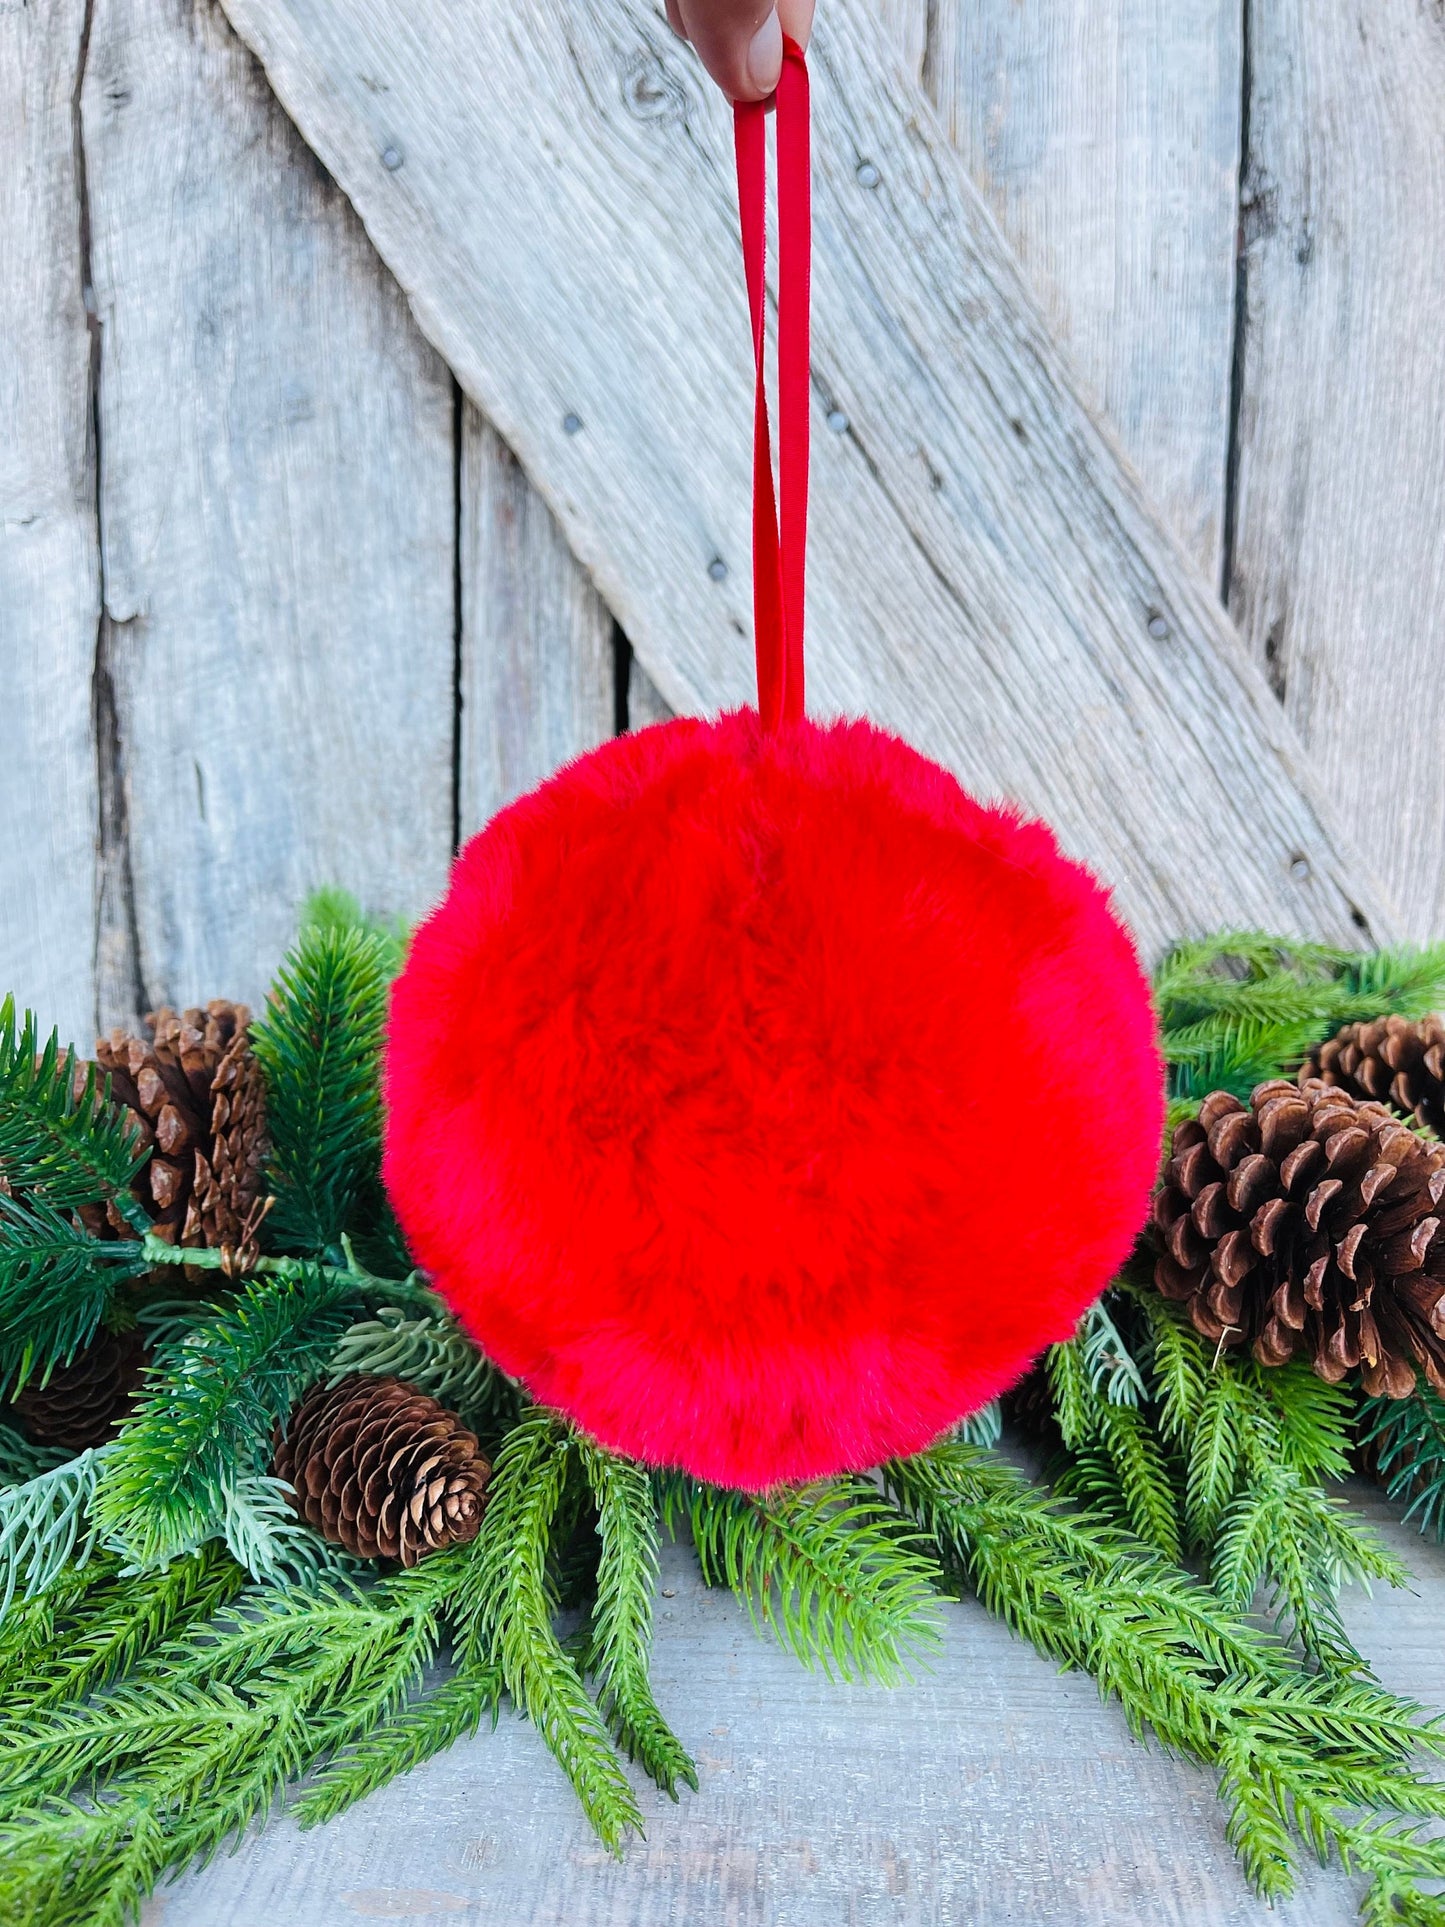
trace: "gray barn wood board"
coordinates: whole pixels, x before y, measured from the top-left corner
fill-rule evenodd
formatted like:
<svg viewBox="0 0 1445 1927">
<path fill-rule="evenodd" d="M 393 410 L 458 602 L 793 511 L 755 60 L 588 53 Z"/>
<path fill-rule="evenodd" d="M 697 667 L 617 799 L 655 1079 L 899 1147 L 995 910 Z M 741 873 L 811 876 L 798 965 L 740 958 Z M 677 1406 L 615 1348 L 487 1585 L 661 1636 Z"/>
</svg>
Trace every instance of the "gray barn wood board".
<svg viewBox="0 0 1445 1927">
<path fill-rule="evenodd" d="M 261 73 L 214 6 L 96 0 L 81 104 L 91 206 L 92 266 L 103 348 L 99 390 L 101 520 L 117 729 L 125 784 L 134 956 L 102 992 L 102 1017 L 135 1015 L 137 1005 L 227 993 L 258 1001 L 307 890 L 331 880 L 360 891 L 379 911 L 417 913 L 442 887 L 452 842 L 455 508 L 452 383 L 349 210 L 272 102 Z"/>
<path fill-rule="evenodd" d="M 1102 1703 L 1090 1678 L 1060 1672 L 970 1601 L 945 1607 L 946 1645 L 933 1673 L 899 1689 L 831 1685 L 754 1632 L 733 1596 L 701 1588 L 690 1552 L 665 1549 L 653 1671 L 661 1707 L 699 1763 L 701 1788 L 674 1805 L 639 1777 L 647 1834 L 615 1862 L 600 1847 L 536 1732 L 511 1717 L 379 1792 L 326 1828 L 303 1834 L 285 1819 L 159 1897 L 150 1927 L 330 1927 L 379 1918 L 460 1927 L 1043 1927 L 1354 1927 L 1358 1883 L 1307 1863 L 1295 1898 L 1272 1910 L 1251 1896 L 1227 1842 L 1212 1774 L 1134 1741 L 1116 1705 Z M 1445 1708 L 1445 1657 L 1438 1631 L 1445 1553 L 1388 1518 L 1377 1496 L 1352 1493 L 1418 1575 L 1419 1593 L 1346 1591 L 1345 1618 L 1389 1686 Z"/>
<path fill-rule="evenodd" d="M 1056 821 L 1067 845 L 1102 870 L 1149 951 L 1178 934 L 1237 920 L 1351 937 L 1390 929 L 1391 912 L 1325 821 L 1294 738 L 1201 578 L 1150 510 L 1135 476 L 1080 401 L 1011 257 L 865 0 L 836 0 L 814 37 L 816 119 L 815 492 L 810 653 L 813 699 L 821 711 L 863 711 L 904 732 L 984 794 L 1004 794 Z M 664 24 L 641 0 L 545 0 L 517 34 L 505 9 L 458 12 L 436 0 L 230 0 L 230 18 L 261 57 L 279 97 L 350 197 L 460 383 L 516 450 L 669 704 L 710 708 L 748 695 L 748 375 L 726 113 Z"/>
<path fill-rule="evenodd" d="M 100 584 L 91 416 L 91 350 L 83 297 L 82 247 L 83 195 L 72 103 L 86 13 L 82 0 L 49 0 L 45 8 L 0 4 L 0 651 L 4 696 L 0 706 L 0 985 L 43 983 L 49 1014 L 72 1030 L 89 1030 L 94 1008 L 95 836 L 99 805 L 92 705 L 98 670 Z"/>
<path fill-rule="evenodd" d="M 494 429 L 468 404 L 465 409 L 461 455 L 461 549 L 462 639 L 459 828 L 464 837 L 478 829 L 502 806 L 614 732 L 616 717 L 616 672 L 612 618 L 575 561 L 553 518 Z"/>
<path fill-rule="evenodd" d="M 1299 0 L 1250 0 L 1252 87 L 1245 201 L 1245 315 L 1238 451 L 1238 517 L 1229 604 L 1307 744 L 1312 768 L 1417 936 L 1438 936 L 1445 925 L 1445 539 L 1445 68 L 1445 18 L 1439 5 L 1396 0 L 1320 8 Z"/>
<path fill-rule="evenodd" d="M 1243 12 L 1238 0 L 1050 0 L 1046 5 L 1020 5 L 1017 0 L 928 0 L 928 35 L 923 81 L 975 182 L 1001 225 L 1068 356 L 1137 467 L 1150 496 L 1213 584 L 1219 582 L 1224 545 L 1234 320 Z"/>
</svg>

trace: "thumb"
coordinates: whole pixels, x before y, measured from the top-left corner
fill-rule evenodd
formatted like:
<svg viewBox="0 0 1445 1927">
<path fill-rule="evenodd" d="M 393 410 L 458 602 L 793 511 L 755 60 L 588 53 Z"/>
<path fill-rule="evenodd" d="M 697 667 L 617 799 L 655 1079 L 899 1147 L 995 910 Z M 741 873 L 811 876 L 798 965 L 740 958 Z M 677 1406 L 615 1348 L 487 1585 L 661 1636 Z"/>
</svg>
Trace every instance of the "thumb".
<svg viewBox="0 0 1445 1927">
<path fill-rule="evenodd" d="M 784 32 L 804 46 L 811 28 L 815 0 L 723 0 L 667 0 L 668 20 L 691 41 L 709 74 L 732 100 L 754 101 L 768 98 L 776 88 L 782 69 Z"/>
</svg>

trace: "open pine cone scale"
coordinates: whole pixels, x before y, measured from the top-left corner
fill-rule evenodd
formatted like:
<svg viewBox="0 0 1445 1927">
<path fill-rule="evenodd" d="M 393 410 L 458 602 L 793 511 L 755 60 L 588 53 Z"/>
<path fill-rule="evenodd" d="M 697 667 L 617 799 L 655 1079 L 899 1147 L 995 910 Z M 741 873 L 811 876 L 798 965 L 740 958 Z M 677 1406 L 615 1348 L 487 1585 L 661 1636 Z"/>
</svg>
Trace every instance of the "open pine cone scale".
<svg viewBox="0 0 1445 1927">
<path fill-rule="evenodd" d="M 1249 1105 L 1217 1091 L 1174 1134 L 1171 1159 L 1155 1203 L 1154 1223 L 1161 1247 L 1154 1277 L 1163 1295 L 1185 1306 L 1201 1334 L 1227 1347 L 1249 1345 L 1259 1362 L 1274 1366 L 1305 1352 L 1320 1375 L 1334 1383 L 1358 1367 L 1368 1392 L 1403 1397 L 1415 1388 L 1417 1369 L 1445 1393 L 1445 1246 L 1436 1209 L 1445 1193 L 1445 1146 L 1421 1138 L 1378 1103 L 1362 1101 L 1316 1079 L 1297 1085 L 1280 1080 L 1258 1086 Z"/>
</svg>

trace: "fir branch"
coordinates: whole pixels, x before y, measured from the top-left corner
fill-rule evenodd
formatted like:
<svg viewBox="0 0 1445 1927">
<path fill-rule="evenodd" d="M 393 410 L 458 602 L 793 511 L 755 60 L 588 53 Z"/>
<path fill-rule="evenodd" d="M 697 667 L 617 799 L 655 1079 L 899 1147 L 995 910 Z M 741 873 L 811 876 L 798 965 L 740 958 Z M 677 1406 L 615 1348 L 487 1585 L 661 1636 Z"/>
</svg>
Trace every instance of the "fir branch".
<svg viewBox="0 0 1445 1927">
<path fill-rule="evenodd" d="M 1359 1419 L 1361 1445 L 1374 1457 L 1376 1475 L 1391 1501 L 1404 1506 L 1403 1519 L 1417 1519 L 1419 1531 L 1438 1540 L 1445 1539 L 1445 1403 L 1429 1386 L 1422 1386 L 1408 1399 L 1366 1398 L 1361 1403 Z"/>
<path fill-rule="evenodd" d="M 487 1359 L 448 1312 L 417 1316 L 396 1306 L 381 1306 L 371 1319 L 352 1325 L 342 1336 L 332 1359 L 330 1377 L 332 1384 L 352 1373 L 394 1376 L 431 1395 L 487 1440 L 497 1438 L 518 1421 L 522 1399 L 514 1383 Z"/>
<path fill-rule="evenodd" d="M 267 1469 L 275 1428 L 286 1419 L 297 1397 L 322 1374 L 357 1305 L 355 1282 L 346 1274 L 299 1266 L 292 1275 L 251 1279 L 230 1305 L 212 1308 L 190 1336 L 160 1353 L 144 1376 L 144 1391 L 124 1426 L 96 1495 L 95 1516 L 106 1537 L 122 1544 L 141 1566 L 155 1565 L 218 1534 L 234 1482 Z"/>
<path fill-rule="evenodd" d="M 298 1516 L 291 1503 L 290 1488 L 281 1480 L 261 1472 L 224 1477 L 221 1486 L 222 1505 L 219 1518 L 207 1526 L 207 1539 L 217 1532 L 233 1560 L 260 1584 L 306 1586 L 325 1576 L 336 1577 L 360 1566 L 324 1540 Z"/>
<path fill-rule="evenodd" d="M 915 1664 L 932 1656 L 940 1636 L 932 1593 L 938 1574 L 897 1512 L 867 1481 L 851 1476 L 757 1496 L 705 1484 L 669 1473 L 659 1479 L 669 1531 L 678 1512 L 687 1516 L 704 1578 L 710 1584 L 727 1583 L 745 1603 L 757 1629 L 768 1628 L 805 1663 L 846 1680 L 871 1677 L 887 1683 L 910 1676 Z"/>
<path fill-rule="evenodd" d="M 150 1656 L 138 1676 L 76 1706 L 51 1706 L 13 1724 L 0 1769 L 0 1916 L 36 1927 L 120 1927 L 163 1873 L 205 1857 L 276 1803 L 287 1784 L 348 1749 L 357 1749 L 409 1706 L 437 1652 L 442 1611 L 460 1583 L 467 1547 L 359 1593 L 323 1588 L 311 1593 L 254 1593 Z"/>
<path fill-rule="evenodd" d="M 945 1563 L 1011 1626 L 1051 1658 L 1093 1673 L 1102 1691 L 1118 1698 L 1135 1732 L 1153 1731 L 1166 1746 L 1222 1769 L 1221 1793 L 1230 1806 L 1230 1836 L 1256 1885 L 1273 1899 L 1293 1886 L 1294 1835 L 1322 1855 L 1386 1880 L 1445 1877 L 1445 1842 L 1417 1839 L 1419 1821 L 1445 1814 L 1445 1787 L 1425 1779 L 1406 1763 L 1416 1746 L 1445 1755 L 1445 1723 L 1421 1720 L 1418 1708 L 1367 1682 L 1337 1676 L 1303 1679 L 1283 1649 L 1170 1564 L 1106 1523 L 1066 1512 L 1057 1501 L 1028 1486 L 1013 1467 L 956 1442 L 885 1468 L 886 1486 L 935 1542 Z"/>
<path fill-rule="evenodd" d="M 1001 1401 L 995 1398 L 966 1417 L 959 1426 L 957 1435 L 969 1442 L 985 1448 L 992 1448 L 998 1445 L 1002 1436 L 1003 1422 Z"/>
<path fill-rule="evenodd" d="M 1078 1447 L 1072 1463 L 1055 1482 L 1058 1492 L 1092 1502 L 1116 1519 L 1146 1545 L 1177 1561 L 1181 1554 L 1181 1535 L 1176 1491 L 1161 1447 L 1145 1416 L 1135 1408 L 1099 1402 L 1092 1435 Z"/>
<path fill-rule="evenodd" d="M 0 1193 L 0 1381 L 12 1395 L 36 1372 L 70 1360 L 90 1340 L 113 1305 L 118 1291 L 146 1269 L 140 1243 L 100 1245 L 61 1211 L 34 1194 L 23 1200 Z"/>
<path fill-rule="evenodd" d="M 0 1712 L 9 1717 L 52 1705 L 75 1704 L 131 1671 L 157 1646 L 231 1603 L 245 1583 L 245 1574 L 225 1552 L 213 1547 L 175 1561 L 163 1572 L 144 1574 L 121 1573 L 114 1559 L 101 1554 L 78 1590 L 55 1589 L 60 1595 L 43 1621 L 43 1634 L 22 1646 L 0 1672 Z"/>
<path fill-rule="evenodd" d="M 62 1449 L 37 1444 L 7 1424 L 0 1422 L 0 1488 L 22 1484 L 43 1472 L 49 1471 L 64 1463 L 71 1455 Z"/>
<path fill-rule="evenodd" d="M 384 966 L 388 981 L 393 980 L 403 968 L 410 943 L 410 931 L 403 917 L 381 918 L 365 912 L 354 894 L 335 886 L 324 886 L 312 893 L 304 904 L 298 926 L 298 935 L 318 934 L 322 935 L 358 932 L 377 938 L 385 947 Z"/>
<path fill-rule="evenodd" d="M 654 1595 L 658 1579 L 657 1512 L 649 1476 L 643 1468 L 580 1440 L 577 1447 L 596 1506 L 601 1547 L 587 1665 L 600 1684 L 599 1706 L 630 1758 L 639 1759 L 660 1788 L 676 1801 L 679 1780 L 696 1790 L 698 1783 L 695 1765 L 664 1719 L 653 1696 L 649 1674 Z"/>
<path fill-rule="evenodd" d="M 110 1446 L 86 1452 L 21 1484 L 0 1490 L 0 1620 L 7 1614 L 18 1591 L 21 1599 L 32 1599 L 43 1593 L 55 1580 L 69 1561 L 82 1567 L 94 1548 L 96 1531 L 88 1516 L 104 1459 L 116 1449 Z"/>
<path fill-rule="evenodd" d="M 111 1104 L 92 1064 L 80 1071 L 74 1050 L 61 1051 L 55 1031 L 42 1047 L 35 1018 L 29 1012 L 18 1022 L 14 998 L 6 996 L 0 1010 L 0 1189 L 34 1196 L 58 1211 L 69 1211 L 82 1204 L 112 1199 L 138 1230 L 148 1221 L 129 1195 L 129 1183 L 145 1157 L 135 1129 L 124 1110 Z"/>
<path fill-rule="evenodd" d="M 266 1079 L 271 1152 L 268 1177 L 277 1201 L 269 1224 L 283 1247 L 316 1255 L 337 1248 L 343 1233 L 372 1224 L 380 1210 L 381 1114 L 378 1075 L 394 949 L 385 939 L 361 927 L 328 920 L 306 926 L 280 973 L 266 1017 L 252 1029 L 253 1044 Z"/>
<path fill-rule="evenodd" d="M 549 1548 L 566 1481 L 572 1443 L 549 1413 L 537 1408 L 527 1411 L 503 1443 L 496 1461 L 470 1578 L 456 1605 L 459 1625 L 458 1660 L 463 1669 L 481 1672 L 496 1664 L 515 1703 L 536 1726 L 570 1780 L 594 1829 L 608 1849 L 618 1854 L 629 1831 L 642 1831 L 641 1813 L 597 1709 L 585 1693 L 580 1676 L 558 1640 L 552 1624 L 554 1604 L 548 1585 Z"/>
<path fill-rule="evenodd" d="M 499 1667 L 462 1670 L 406 1705 L 401 1711 L 341 1753 L 327 1765 L 291 1811 L 304 1829 L 333 1819 L 363 1797 L 478 1730 L 484 1719 L 496 1725 L 504 1686 Z"/>
</svg>

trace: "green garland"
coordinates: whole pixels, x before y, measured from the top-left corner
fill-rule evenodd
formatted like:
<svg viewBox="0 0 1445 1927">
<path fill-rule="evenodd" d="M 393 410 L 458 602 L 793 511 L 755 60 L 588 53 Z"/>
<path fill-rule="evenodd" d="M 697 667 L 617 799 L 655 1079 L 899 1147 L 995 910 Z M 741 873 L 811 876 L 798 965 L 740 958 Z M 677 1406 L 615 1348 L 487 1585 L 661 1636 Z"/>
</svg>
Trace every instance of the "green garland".
<svg viewBox="0 0 1445 1927">
<path fill-rule="evenodd" d="M 1421 1530 L 1445 1534 L 1445 1406 L 1429 1392 L 1394 1404 L 1214 1350 L 1149 1286 L 1146 1265 L 1126 1271 L 1067 1344 L 1052 1347 L 1028 1404 L 1052 1454 L 1037 1481 L 1000 1453 L 997 1407 L 920 1456 L 856 1477 L 750 1497 L 622 1461 L 533 1404 L 478 1353 L 411 1266 L 380 1186 L 377 1063 L 387 992 L 405 943 L 334 894 L 313 905 L 257 1035 L 273 1139 L 265 1255 L 238 1281 L 221 1252 L 178 1252 L 151 1234 L 128 1189 L 142 1153 L 104 1089 L 8 1002 L 0 1010 L 0 1387 L 10 1396 L 109 1328 L 140 1324 L 152 1353 L 142 1393 L 116 1441 L 71 1459 L 32 1444 L 0 1409 L 0 1917 L 21 1927 L 122 1927 L 161 1878 L 207 1856 L 286 1800 L 303 1825 L 318 1824 L 513 1705 L 541 1730 L 603 1842 L 616 1851 L 643 1824 L 622 1753 L 676 1799 L 698 1773 L 656 1704 L 649 1677 L 660 1534 L 687 1532 L 708 1582 L 733 1588 L 761 1630 L 840 1679 L 904 1677 L 937 1654 L 940 1597 L 970 1593 L 1054 1661 L 1089 1672 L 1136 1730 L 1217 1771 L 1230 1840 L 1262 1895 L 1288 1894 L 1301 1850 L 1370 1875 L 1366 1921 L 1445 1922 L 1445 1846 L 1421 1832 L 1445 1815 L 1445 1791 L 1417 1763 L 1445 1752 L 1445 1725 L 1379 1686 L 1346 1634 L 1336 1600 L 1346 1580 L 1404 1582 L 1406 1573 L 1333 1490 L 1358 1444 Z M 459 1412 L 495 1459 L 481 1535 L 398 1573 L 343 1556 L 297 1520 L 270 1469 L 274 1432 L 310 1385 L 360 1372 L 400 1376 Z M 1445 945 L 1370 957 L 1248 933 L 1177 949 L 1155 984 L 1176 1116 L 1205 1093 L 1288 1072 L 1340 1023 L 1395 1010 L 1414 1017 L 1445 1002 Z M 75 1212 L 105 1202 L 139 1237 L 90 1238 Z M 178 1264 L 214 1271 L 212 1295 L 179 1299 L 163 1282 Z M 576 1632 L 558 1632 L 563 1607 L 582 1608 Z"/>
</svg>

